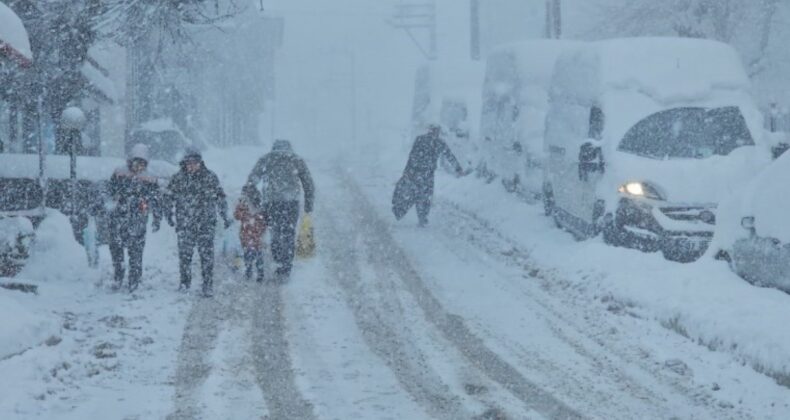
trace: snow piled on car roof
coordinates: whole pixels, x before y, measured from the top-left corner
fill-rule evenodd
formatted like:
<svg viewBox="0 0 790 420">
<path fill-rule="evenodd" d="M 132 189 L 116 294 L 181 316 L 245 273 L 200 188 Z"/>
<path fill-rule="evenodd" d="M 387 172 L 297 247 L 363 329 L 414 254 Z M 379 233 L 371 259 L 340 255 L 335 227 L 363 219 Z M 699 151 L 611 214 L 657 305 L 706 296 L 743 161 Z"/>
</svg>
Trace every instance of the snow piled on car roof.
<svg viewBox="0 0 790 420">
<path fill-rule="evenodd" d="M 578 91 L 588 90 L 590 98 L 608 90 L 637 90 L 658 101 L 666 103 L 692 100 L 707 96 L 715 89 L 750 90 L 750 82 L 737 52 L 730 46 L 720 42 L 700 39 L 678 38 L 645 37 L 614 39 L 590 43 L 559 58 L 555 75 L 554 85 Z M 562 71 L 562 69 L 588 68 L 585 78 L 580 79 L 577 71 Z"/>
</svg>

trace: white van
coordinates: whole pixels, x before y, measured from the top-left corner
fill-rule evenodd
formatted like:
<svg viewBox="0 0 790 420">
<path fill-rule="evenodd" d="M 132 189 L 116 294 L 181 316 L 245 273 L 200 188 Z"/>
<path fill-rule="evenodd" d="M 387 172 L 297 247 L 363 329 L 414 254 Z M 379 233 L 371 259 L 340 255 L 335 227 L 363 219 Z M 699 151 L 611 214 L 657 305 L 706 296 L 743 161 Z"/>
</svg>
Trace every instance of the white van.
<svg viewBox="0 0 790 420">
<path fill-rule="evenodd" d="M 583 239 L 602 232 L 607 243 L 650 251 L 661 250 L 668 259 L 688 261 L 698 258 L 706 249 L 712 235 L 719 199 L 749 180 L 757 170 L 771 161 L 767 147 L 761 147 L 762 118 L 750 93 L 750 83 L 737 53 L 729 45 L 707 40 L 682 38 L 632 38 L 594 42 L 563 54 L 558 58 L 552 80 L 549 111 L 546 119 L 545 150 L 548 155 L 544 177 L 544 205 L 557 224 Z"/>
<path fill-rule="evenodd" d="M 536 201 L 541 195 L 544 123 L 549 104 L 549 90 L 554 64 L 561 52 L 579 46 L 581 42 L 543 39 L 526 41 L 500 46 L 488 55 L 482 92 L 483 103 L 480 121 L 481 159 L 479 170 L 492 178 L 499 177 L 507 190 L 518 194 L 529 201 Z"/>
<path fill-rule="evenodd" d="M 412 138 L 425 133 L 429 123 L 440 123 L 445 131 L 443 137 L 464 167 L 469 167 L 478 160 L 478 151 L 473 139 L 477 138 L 478 126 L 477 118 L 480 114 L 480 94 L 483 76 L 482 63 L 468 60 L 441 60 L 420 66 L 416 72 L 412 111 Z"/>
</svg>

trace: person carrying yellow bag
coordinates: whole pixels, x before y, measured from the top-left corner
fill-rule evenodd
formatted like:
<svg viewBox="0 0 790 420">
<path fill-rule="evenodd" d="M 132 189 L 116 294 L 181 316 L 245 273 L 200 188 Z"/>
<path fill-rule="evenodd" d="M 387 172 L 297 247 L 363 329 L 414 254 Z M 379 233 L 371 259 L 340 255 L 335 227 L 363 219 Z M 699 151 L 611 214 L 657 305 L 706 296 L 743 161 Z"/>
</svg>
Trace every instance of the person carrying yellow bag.
<svg viewBox="0 0 790 420">
<path fill-rule="evenodd" d="M 290 141 L 279 139 L 274 141 L 271 151 L 258 160 L 248 177 L 247 184 L 256 187 L 261 184 L 262 204 L 261 209 L 266 216 L 266 222 L 271 235 L 271 247 L 272 257 L 278 266 L 275 272 L 275 279 L 280 282 L 288 279 L 292 270 L 296 241 L 299 225 L 300 204 L 299 199 L 303 192 L 305 217 L 309 215 L 313 209 L 315 190 L 311 175 L 304 160 L 293 152 Z"/>
<path fill-rule="evenodd" d="M 296 245 L 296 253 L 299 258 L 309 258 L 314 256 L 316 246 L 312 219 L 310 214 L 308 213 L 303 215 L 299 229 Z"/>
</svg>

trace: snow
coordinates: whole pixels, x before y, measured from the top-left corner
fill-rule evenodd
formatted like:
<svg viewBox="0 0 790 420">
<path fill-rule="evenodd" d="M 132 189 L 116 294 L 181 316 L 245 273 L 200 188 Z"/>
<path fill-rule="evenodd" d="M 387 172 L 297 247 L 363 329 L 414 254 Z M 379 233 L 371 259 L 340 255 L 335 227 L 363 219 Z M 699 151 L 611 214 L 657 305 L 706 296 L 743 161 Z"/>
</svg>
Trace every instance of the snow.
<svg viewBox="0 0 790 420">
<path fill-rule="evenodd" d="M 762 170 L 747 183 L 727 196 L 719 208 L 713 249 L 730 249 L 737 239 L 749 237 L 749 231 L 740 225 L 742 218 L 749 216 L 755 218 L 754 228 L 757 235 L 763 237 L 769 237 L 778 239 L 783 243 L 790 243 L 790 226 L 787 222 L 786 209 L 790 208 L 790 195 L 780 193 L 785 189 L 787 178 L 790 174 L 790 154 L 785 153 L 776 160 Z"/>
<path fill-rule="evenodd" d="M 172 118 L 167 117 L 147 121 L 141 124 L 139 129 L 149 131 L 156 132 L 173 131 L 177 131 L 183 135 L 177 125 L 173 122 Z"/>
<path fill-rule="evenodd" d="M 32 60 L 33 57 L 27 32 L 20 18 L 4 3 L 0 2 L 0 52 L 6 46 L 11 48 L 13 52 L 20 54 L 27 60 Z"/>
<path fill-rule="evenodd" d="M 491 139 L 491 145 L 482 140 L 481 148 L 486 149 L 483 155 L 488 168 L 504 178 L 510 178 L 517 173 L 526 190 L 533 194 L 540 194 L 542 183 L 543 140 L 545 118 L 549 107 L 549 91 L 555 63 L 561 53 L 579 46 L 581 42 L 560 40 L 530 40 L 502 45 L 489 54 L 486 61 L 486 74 L 482 92 L 483 100 L 490 105 L 504 103 L 508 105 L 487 108 L 480 116 L 481 138 Z M 512 142 L 519 142 L 524 152 L 518 152 L 512 148 Z"/>
<path fill-rule="evenodd" d="M 569 176 L 558 176 L 566 170 L 563 165 L 577 160 L 579 146 L 587 139 L 591 106 L 597 106 L 602 110 L 604 122 L 600 145 L 606 170 L 597 185 L 597 197 L 604 199 L 608 210 L 613 210 L 619 198 L 616 192 L 620 185 L 633 181 L 650 181 L 666 191 L 670 202 L 689 204 L 715 205 L 728 194 L 736 190 L 769 161 L 768 146 L 763 141 L 762 117 L 758 110 L 742 65 L 735 51 L 725 44 L 706 40 L 659 38 L 635 38 L 600 41 L 584 44 L 562 54 L 556 64 L 551 87 L 551 108 L 547 116 L 546 145 L 564 149 L 563 163 L 553 163 L 548 172 L 552 184 L 562 195 L 564 186 L 574 184 Z M 653 159 L 638 156 L 620 149 L 621 141 L 629 130 L 648 116 L 667 109 L 687 107 L 717 108 L 736 105 L 743 116 L 756 147 L 742 146 L 726 156 L 714 156 L 701 159 Z M 586 218 L 590 214 L 574 214 Z"/>
<path fill-rule="evenodd" d="M 706 416 L 658 379 L 642 378 L 640 385 L 665 398 L 622 396 L 621 381 L 634 375 L 627 366 L 611 383 L 607 376 L 622 355 L 617 346 L 639 346 L 648 362 L 672 367 L 665 375 L 684 375 L 679 383 L 720 384 L 722 391 L 714 396 L 723 404 L 736 404 L 759 418 L 782 418 L 789 392 L 740 362 L 777 374 L 789 372 L 790 335 L 780 324 L 790 316 L 783 293 L 749 286 L 720 263 L 673 264 L 656 255 L 609 247 L 596 240 L 579 243 L 551 225 L 539 209 L 471 176 L 460 180 L 439 175 L 431 226 L 419 231 L 410 219 L 394 223 L 389 212 L 390 181 L 397 178 L 405 155 L 392 138 L 383 160 L 363 159 L 354 164 L 340 164 L 353 179 L 364 181 L 364 196 L 374 204 L 376 215 L 358 207 L 327 161 L 308 158 L 320 193 L 315 216 L 319 249 L 316 258 L 297 261 L 292 281 L 285 285 L 255 287 L 238 279 L 219 258 L 216 303 L 176 293 L 175 233 L 167 226 L 147 239 L 143 285 L 135 294 L 110 291 L 111 267 L 104 247 L 98 271 L 88 269 L 84 253 L 74 242 L 66 217 L 53 212 L 42 224 L 30 263 L 17 278 L 40 286 L 38 296 L 0 290 L 0 313 L 23 322 L 0 325 L 0 337 L 14 337 L 3 352 L 22 353 L 2 361 L 0 412 L 24 418 L 51 418 L 130 417 L 162 418 L 188 406 L 211 418 L 239 418 L 281 413 L 276 389 L 291 389 L 309 401 L 317 418 L 425 418 L 433 393 L 463 396 L 444 407 L 454 413 L 481 413 L 491 404 L 508 412 L 541 417 L 540 404 L 527 407 L 504 386 L 471 367 L 465 345 L 452 342 L 477 333 L 483 345 L 539 387 L 558 390 L 555 397 L 574 408 L 606 417 L 660 417 L 669 411 L 684 417 Z M 253 164 L 269 147 L 208 149 L 203 156 L 229 192 L 241 186 Z M 597 350 L 578 326 L 559 327 L 583 350 L 576 352 L 544 320 L 558 321 L 554 310 L 567 319 L 604 318 L 600 339 L 616 347 Z M 251 348 L 263 345 L 270 364 L 286 350 L 292 365 L 292 385 L 287 372 L 254 370 Z M 491 254 L 480 254 L 474 246 L 489 235 L 508 238 L 508 248 L 494 242 Z M 466 329 L 454 337 L 445 330 L 444 319 L 460 319 Z M 486 390 L 482 402 L 464 389 L 472 384 Z M 356 250 L 364 252 L 357 265 L 348 263 Z M 493 230 L 476 232 L 482 219 Z M 597 357 L 600 367 L 589 366 L 587 357 Z M 469 211 L 476 219 L 458 219 Z M 420 277 L 402 281 L 407 272 Z M 534 307 L 532 298 L 546 306 Z"/>
<path fill-rule="evenodd" d="M 399 222 L 391 217 L 390 198 L 413 139 L 405 122 L 412 91 L 405 86 L 412 76 L 402 61 L 416 61 L 412 44 L 379 42 L 380 19 L 390 7 L 377 3 L 374 15 L 358 0 L 323 3 L 317 13 L 315 1 L 289 0 L 266 6 L 299 9 L 288 22 L 287 55 L 292 67 L 282 68 L 278 107 L 271 137 L 299 128 L 292 138 L 297 153 L 304 154 L 317 185 L 315 258 L 296 261 L 292 278 L 286 284 L 245 282 L 218 244 L 214 299 L 175 291 L 179 280 L 175 231 L 168 226 L 146 236 L 143 283 L 135 293 L 112 289 L 112 269 L 106 247 L 102 247 L 98 269 L 88 268 L 84 251 L 75 243 L 67 218 L 52 211 L 39 227 L 29 263 L 14 280 L 39 286 L 38 296 L 0 288 L 0 315 L 6 320 L 0 326 L 0 418 L 48 419 L 121 418 L 373 418 L 377 419 L 554 418 L 785 418 L 790 410 L 790 341 L 788 296 L 776 290 L 754 287 L 733 274 L 725 264 L 706 257 L 692 264 L 671 263 L 659 255 L 606 246 L 599 237 L 581 243 L 555 226 L 539 205 L 531 205 L 474 175 L 459 180 L 439 172 L 429 227 L 417 228 L 413 212 Z M 677 104 L 716 106 L 736 102 L 743 105 L 749 125 L 755 120 L 750 92 L 726 47 L 697 40 L 647 40 L 600 43 L 600 58 L 617 56 L 605 45 L 622 45 L 635 66 L 586 66 L 588 56 L 574 62 L 591 77 L 581 77 L 607 108 L 621 110 L 609 120 L 614 138 L 647 114 Z M 637 159 L 622 159 L 625 172 L 611 166 L 613 194 L 618 184 L 637 176 L 661 183 L 672 199 L 717 200 L 762 167 L 760 157 L 735 154 L 732 159 L 712 158 L 704 163 L 656 161 L 654 169 Z M 255 161 L 270 149 L 268 134 L 260 147 L 210 148 L 202 153 L 208 167 L 216 172 L 232 203 Z M 778 161 L 764 172 L 750 196 L 732 195 L 767 211 L 787 176 Z M 0 176 L 38 176 L 38 156 L 0 154 Z M 340 41 L 358 56 L 359 93 L 349 94 L 347 56 L 317 51 Z M 80 158 L 81 177 L 103 180 L 124 160 Z M 472 97 L 472 75 L 451 75 L 450 97 Z M 672 87 L 677 64 L 684 65 L 702 59 L 704 75 L 692 74 Z M 68 157 L 47 155 L 48 175 L 68 177 Z M 172 120 L 149 122 L 152 131 L 173 129 Z M 359 100 L 359 115 L 347 115 L 346 99 Z M 441 37 L 453 40 L 452 20 L 448 19 Z M 226 231 L 218 241 L 232 241 L 237 232 Z M 648 47 L 660 50 L 664 61 L 647 53 Z M 722 178 L 699 176 L 700 167 Z M 196 257 L 193 286 L 200 283 Z M 275 268 L 267 251 L 267 275 Z M 365 128 L 356 139 L 348 128 Z M 765 221 L 779 224 L 776 210 Z M 359 15 L 357 28 L 345 13 Z M 453 45 L 466 51 L 465 39 Z M 549 51 L 539 63 L 548 67 Z"/>
<path fill-rule="evenodd" d="M 104 181 L 109 180 L 115 169 L 126 166 L 126 160 L 118 158 L 78 156 L 76 165 L 77 169 L 77 178 L 94 181 Z M 17 154 L 5 153 L 0 155 L 0 177 L 9 178 L 26 178 L 37 179 L 39 175 L 39 156 L 31 154 Z M 56 155 L 46 155 L 45 160 L 45 178 L 68 179 L 70 175 L 70 156 Z M 147 171 L 152 174 L 159 177 L 168 177 L 175 173 L 177 168 L 167 162 L 152 160 L 149 164 Z"/>
<path fill-rule="evenodd" d="M 16 245 L 16 240 L 19 235 L 27 235 L 33 232 L 33 226 L 27 218 L 11 217 L 6 217 L 4 218 L 0 218 L 0 250 L 4 249 L 7 247 L 12 247 Z"/>
<path fill-rule="evenodd" d="M 117 100 L 118 97 L 113 82 L 109 78 L 104 76 L 99 70 L 87 61 L 83 63 L 80 71 L 87 80 L 108 98 L 113 101 Z"/>
</svg>

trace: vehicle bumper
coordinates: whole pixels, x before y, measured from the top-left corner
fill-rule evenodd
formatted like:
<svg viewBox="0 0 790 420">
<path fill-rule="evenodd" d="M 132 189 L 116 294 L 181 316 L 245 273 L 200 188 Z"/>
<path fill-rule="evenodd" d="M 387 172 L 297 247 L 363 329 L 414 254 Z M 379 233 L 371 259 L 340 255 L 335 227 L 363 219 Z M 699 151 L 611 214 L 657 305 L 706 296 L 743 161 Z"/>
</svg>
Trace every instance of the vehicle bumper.
<svg viewBox="0 0 790 420">
<path fill-rule="evenodd" d="M 680 259 L 697 258 L 705 252 L 713 236 L 714 225 L 697 220 L 681 220 L 673 219 L 666 215 L 661 208 L 648 201 L 640 201 L 622 198 L 618 207 L 616 216 L 620 225 L 633 236 L 639 239 L 642 244 L 641 248 L 651 251 L 661 250 L 666 256 Z"/>
</svg>

